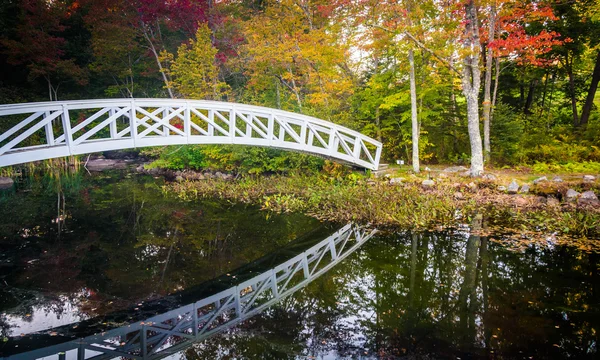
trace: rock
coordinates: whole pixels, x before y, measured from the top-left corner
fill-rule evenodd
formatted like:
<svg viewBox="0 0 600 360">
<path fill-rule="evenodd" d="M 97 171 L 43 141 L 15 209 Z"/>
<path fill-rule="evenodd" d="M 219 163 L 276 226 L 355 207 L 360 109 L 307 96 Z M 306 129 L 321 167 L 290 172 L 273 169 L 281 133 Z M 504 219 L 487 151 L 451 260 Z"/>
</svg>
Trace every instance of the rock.
<svg viewBox="0 0 600 360">
<path fill-rule="evenodd" d="M 233 179 L 233 175 L 231 174 L 225 174 L 223 177 L 224 180 L 231 180 Z"/>
<path fill-rule="evenodd" d="M 555 207 L 560 205 L 560 203 L 558 199 L 552 196 L 549 196 L 546 200 L 546 204 L 551 207 Z"/>
<path fill-rule="evenodd" d="M 434 181 L 430 179 L 427 179 L 422 182 L 422 186 L 427 188 L 432 187 L 436 184 L 435 183 Z"/>
<path fill-rule="evenodd" d="M 469 170 L 466 167 L 462 166 L 452 166 L 442 170 L 442 171 L 446 173 L 451 173 L 464 172 Z"/>
<path fill-rule="evenodd" d="M 477 184 L 473 183 L 475 182 L 470 182 L 467 186 L 470 190 L 476 192 L 478 188 Z"/>
<path fill-rule="evenodd" d="M 464 198 L 464 194 L 460 192 L 455 192 L 453 195 L 454 199 L 459 200 L 465 199 Z"/>
<path fill-rule="evenodd" d="M 495 181 L 497 180 L 497 177 L 495 175 L 491 174 L 484 174 L 482 177 L 484 180 Z"/>
<path fill-rule="evenodd" d="M 152 175 L 158 175 L 160 171 L 160 169 L 156 168 L 152 168 L 147 171 L 147 172 Z"/>
<path fill-rule="evenodd" d="M 568 201 L 575 201 L 580 194 L 580 193 L 572 189 L 568 189 L 565 195 L 565 200 Z"/>
<path fill-rule="evenodd" d="M 399 178 L 391 178 L 389 181 L 390 184 L 401 184 L 405 179 L 401 177 L 397 177 Z"/>
<path fill-rule="evenodd" d="M 119 160 L 107 159 L 101 159 L 97 159 L 89 160 L 85 166 L 89 171 L 102 171 L 110 169 L 123 169 L 128 165 L 123 161 Z"/>
<path fill-rule="evenodd" d="M 520 190 L 518 191 L 523 194 L 527 194 L 530 190 L 530 188 L 528 184 L 523 184 L 525 185 L 522 185 Z"/>
<path fill-rule="evenodd" d="M 139 165 L 141 166 L 137 166 L 135 170 L 137 171 L 135 172 L 142 173 L 145 171 L 145 170 L 143 165 Z"/>
<path fill-rule="evenodd" d="M 8 189 L 12 187 L 14 183 L 14 181 L 12 178 L 8 177 L 0 177 L 0 189 Z"/>
<path fill-rule="evenodd" d="M 215 177 L 221 179 L 223 178 L 223 173 L 222 173 L 218 171 L 215 173 Z"/>
<path fill-rule="evenodd" d="M 184 180 L 184 179 L 181 175 L 177 175 L 179 176 L 176 176 L 175 181 L 179 182 L 183 182 Z"/>
<path fill-rule="evenodd" d="M 438 178 L 448 178 L 448 175 L 447 174 L 442 172 L 442 174 L 441 172 L 438 176 Z"/>
<path fill-rule="evenodd" d="M 506 192 L 507 188 L 505 186 L 501 185 L 499 186 L 498 186 L 497 190 L 500 191 L 504 192 L 505 190 Z"/>
<path fill-rule="evenodd" d="M 536 185 L 541 182 L 547 181 L 548 180 L 546 176 L 543 176 L 538 178 L 534 180 L 533 179 L 533 184 Z"/>
<path fill-rule="evenodd" d="M 558 176 L 555 176 L 552 181 L 555 182 L 563 182 L 563 179 Z"/>
<path fill-rule="evenodd" d="M 600 205 L 600 200 L 599 202 L 598 198 L 593 191 L 586 191 L 581 194 L 578 200 L 578 204 L 581 205 Z"/>
<path fill-rule="evenodd" d="M 512 194 L 516 194 L 518 192 L 519 188 L 519 187 L 518 183 L 514 180 L 512 180 L 512 182 L 508 185 L 507 189 L 508 193 Z"/>
<path fill-rule="evenodd" d="M 583 177 L 583 181 L 586 182 L 594 182 L 596 180 L 595 176 L 589 175 L 584 175 Z"/>
</svg>

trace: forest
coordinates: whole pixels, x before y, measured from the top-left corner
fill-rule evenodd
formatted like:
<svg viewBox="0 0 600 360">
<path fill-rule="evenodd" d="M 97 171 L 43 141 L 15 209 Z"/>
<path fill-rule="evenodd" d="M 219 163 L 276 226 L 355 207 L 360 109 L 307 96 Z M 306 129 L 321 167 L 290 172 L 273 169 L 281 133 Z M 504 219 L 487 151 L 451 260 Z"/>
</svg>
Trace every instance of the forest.
<svg viewBox="0 0 600 360">
<path fill-rule="evenodd" d="M 260 105 L 309 115 L 353 128 L 384 143 L 384 161 L 405 160 L 417 173 L 424 164 L 471 164 L 471 175 L 482 175 L 484 167 L 523 166 L 546 168 L 555 165 L 595 172 L 600 172 L 600 97 L 597 90 L 600 79 L 600 2 L 596 0 L 461 0 L 431 1 L 319 0 L 3 0 L 0 5 L 0 104 L 102 98 L 171 98 L 206 99 Z M 180 150 L 150 149 L 147 153 L 160 159 L 161 166 L 175 168 L 201 168 L 214 163 L 248 163 L 255 172 L 274 171 L 301 166 L 317 166 L 314 162 L 274 150 L 204 146 Z"/>
</svg>

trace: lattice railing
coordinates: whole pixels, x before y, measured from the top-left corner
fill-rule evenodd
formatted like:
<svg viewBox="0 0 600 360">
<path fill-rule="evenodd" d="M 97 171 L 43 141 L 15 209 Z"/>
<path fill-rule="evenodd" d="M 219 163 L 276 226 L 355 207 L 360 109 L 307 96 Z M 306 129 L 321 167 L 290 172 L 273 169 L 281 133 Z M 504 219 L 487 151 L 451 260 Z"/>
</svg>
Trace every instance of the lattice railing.
<svg viewBox="0 0 600 360">
<path fill-rule="evenodd" d="M 118 99 L 114 100 L 92 100 L 0 105 L 0 166 L 4 166 L 57 157 L 120 149 L 150 146 L 190 144 L 236 144 L 262 146 L 300 151 L 326 157 L 361 167 L 374 170 L 378 168 L 382 147 L 381 143 L 360 133 L 332 123 L 304 115 L 273 109 L 248 105 L 218 102 L 169 99 Z"/>
<path fill-rule="evenodd" d="M 295 292 L 323 274 L 352 253 L 373 236 L 376 231 L 348 224 L 337 231 L 329 237 L 289 260 L 261 274 L 219 293 L 160 315 L 99 334 L 61 344 L 6 357 L 6 359 L 35 359 L 52 356 L 59 359 L 109 359 L 121 357 L 128 359 L 159 359 L 189 347 L 191 343 L 198 342 L 249 318 Z"/>
</svg>

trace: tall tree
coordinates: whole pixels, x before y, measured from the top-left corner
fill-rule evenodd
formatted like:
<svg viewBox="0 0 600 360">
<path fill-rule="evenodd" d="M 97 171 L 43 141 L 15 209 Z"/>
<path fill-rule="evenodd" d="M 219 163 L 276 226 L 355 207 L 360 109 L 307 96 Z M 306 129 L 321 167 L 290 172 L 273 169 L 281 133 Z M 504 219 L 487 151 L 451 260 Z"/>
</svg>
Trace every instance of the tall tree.
<svg viewBox="0 0 600 360">
<path fill-rule="evenodd" d="M 177 59 L 170 54 L 163 52 L 163 56 L 167 58 L 166 62 L 171 64 L 168 74 L 172 79 L 170 86 L 185 98 L 221 100 L 228 90 L 228 85 L 218 79 L 218 68 L 216 64 L 216 56 L 218 51 L 213 45 L 211 39 L 211 32 L 207 24 L 203 24 L 198 27 L 195 39 L 190 41 L 190 45 L 183 44 L 178 48 Z"/>
<path fill-rule="evenodd" d="M 71 58 L 66 57 L 66 51 L 67 41 L 62 35 L 66 28 L 62 22 L 70 15 L 68 2 L 64 1 L 22 0 L 20 4 L 20 20 L 15 31 L 16 39 L 4 38 L 0 40 L 10 63 L 26 65 L 29 72 L 29 80 L 44 79 L 48 88 L 48 96 L 51 101 L 58 100 L 58 92 L 61 85 L 65 82 L 73 81 L 83 85 L 87 83 L 87 73 Z"/>
</svg>

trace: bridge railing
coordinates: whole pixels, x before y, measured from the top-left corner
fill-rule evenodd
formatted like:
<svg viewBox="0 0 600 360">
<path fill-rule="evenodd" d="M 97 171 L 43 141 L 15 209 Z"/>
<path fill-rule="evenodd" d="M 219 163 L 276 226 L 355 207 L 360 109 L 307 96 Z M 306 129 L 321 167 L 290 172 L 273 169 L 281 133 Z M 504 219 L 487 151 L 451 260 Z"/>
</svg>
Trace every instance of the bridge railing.
<svg viewBox="0 0 600 360">
<path fill-rule="evenodd" d="M 257 314 L 299 290 L 329 270 L 355 251 L 373 236 L 378 230 L 351 224 L 347 224 L 331 235 L 305 251 L 265 272 L 223 291 L 185 306 L 175 309 L 140 322 L 130 324 L 94 335 L 42 348 L 9 355 L 4 359 L 37 359 L 50 357 L 56 359 L 111 359 L 115 358 L 138 359 L 159 359 L 185 349 L 193 343 L 204 340 L 237 324 Z M 54 336 L 70 337 L 68 333 L 58 333 Z"/>
<path fill-rule="evenodd" d="M 378 168 L 382 147 L 381 143 L 360 133 L 336 124 L 308 116 L 257 106 L 210 101 L 167 99 L 117 99 L 113 100 L 90 100 L 0 105 L 0 166 L 4 166 L 58 157 L 104 151 L 149 146 L 192 144 L 236 144 L 262 146 L 307 152 L 373 170 Z"/>
</svg>

